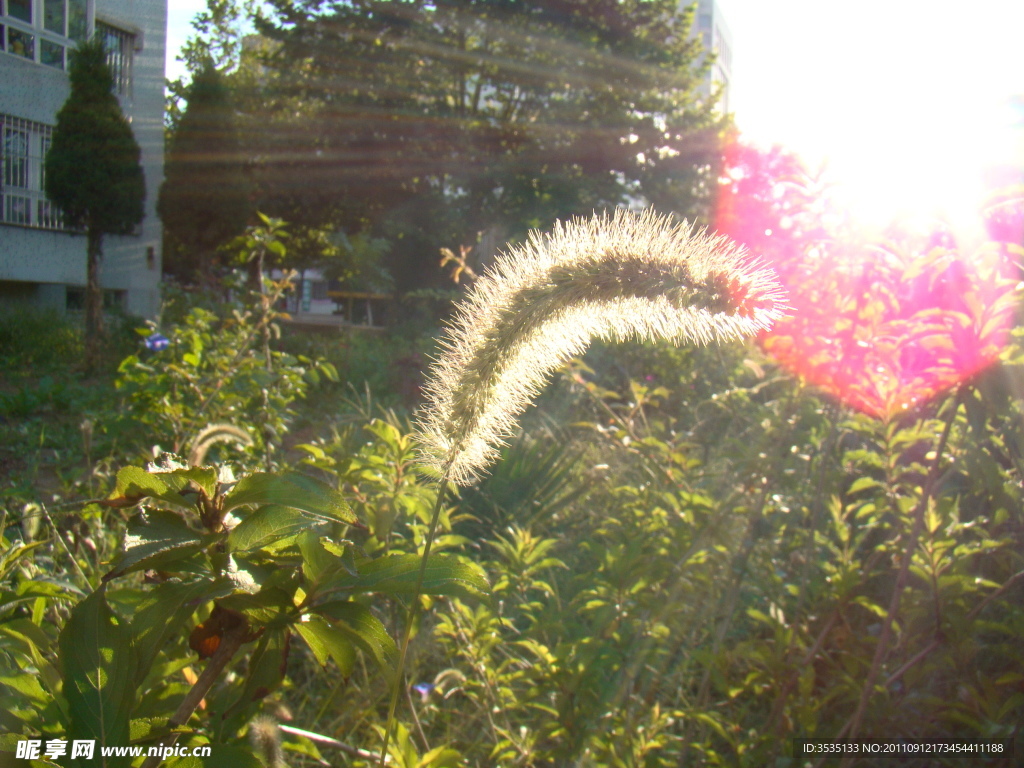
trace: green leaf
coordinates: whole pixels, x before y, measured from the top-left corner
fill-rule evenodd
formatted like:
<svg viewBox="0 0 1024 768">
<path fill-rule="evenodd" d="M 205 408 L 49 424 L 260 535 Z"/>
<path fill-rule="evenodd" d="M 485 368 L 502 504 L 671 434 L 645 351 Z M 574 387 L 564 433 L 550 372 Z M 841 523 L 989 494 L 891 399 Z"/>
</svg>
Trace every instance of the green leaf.
<svg viewBox="0 0 1024 768">
<path fill-rule="evenodd" d="M 331 625 L 318 616 L 313 615 L 293 625 L 294 629 L 299 633 L 308 644 L 321 665 L 326 665 L 328 658 L 333 658 L 343 677 L 347 677 L 351 674 L 355 661 L 355 651 L 353 644 L 346 631 Z"/>
<path fill-rule="evenodd" d="M 51 701 L 52 697 L 42 688 L 36 675 L 25 673 L 17 676 L 0 675 L 0 686 L 5 686 L 22 695 L 38 706 L 44 706 Z"/>
<path fill-rule="evenodd" d="M 37 541 L 26 544 L 18 544 L 10 547 L 5 551 L 0 554 L 0 579 L 4 578 L 10 570 L 16 566 L 21 557 L 38 547 L 42 546 L 43 541 Z"/>
<path fill-rule="evenodd" d="M 336 383 L 340 381 L 340 378 L 336 368 L 332 363 L 323 360 L 319 365 L 321 372 L 332 382 Z"/>
<path fill-rule="evenodd" d="M 290 637 L 290 633 L 284 629 L 265 631 L 250 658 L 248 675 L 241 702 L 243 707 L 251 702 L 260 700 L 276 689 L 281 683 L 285 673 Z"/>
<path fill-rule="evenodd" d="M 865 476 L 866 477 L 860 477 L 851 484 L 847 492 L 849 495 L 866 489 L 871 489 L 883 487 L 881 483 L 873 478 Z"/>
<path fill-rule="evenodd" d="M 118 471 L 115 489 L 105 502 L 109 506 L 122 507 L 133 506 L 145 498 L 156 498 L 185 509 L 191 508 L 193 505 L 177 492 L 188 483 L 167 473 L 151 473 L 139 467 L 127 466 Z"/>
<path fill-rule="evenodd" d="M 210 499 L 216 495 L 218 472 L 215 467 L 181 467 L 168 472 L 161 472 L 155 473 L 179 491 L 187 487 L 190 481 L 203 490 Z"/>
<path fill-rule="evenodd" d="M 328 552 L 320 542 L 319 537 L 314 531 L 306 531 L 298 537 L 298 544 L 303 560 L 303 574 L 310 583 L 315 584 L 326 574 L 330 573 L 341 566 L 339 559 Z"/>
<path fill-rule="evenodd" d="M 414 593 L 421 561 L 421 556 L 409 554 L 398 554 L 367 561 L 357 561 L 358 575 L 341 574 L 325 583 L 320 591 L 347 590 L 353 593 L 368 592 L 409 595 Z M 460 597 L 466 599 L 484 599 L 489 596 L 490 588 L 483 570 L 477 564 L 449 555 L 437 554 L 430 557 L 425 570 L 421 593 L 427 595 Z"/>
<path fill-rule="evenodd" d="M 232 551 L 245 551 L 265 546 L 287 536 L 292 535 L 310 527 L 311 518 L 301 511 L 290 507 L 275 505 L 268 505 L 261 507 L 232 529 L 228 537 L 228 545 Z"/>
<path fill-rule="evenodd" d="M 416 768 L 458 768 L 463 764 L 462 755 L 456 750 L 449 747 L 441 746 L 433 749 L 422 757 L 418 763 Z"/>
<path fill-rule="evenodd" d="M 885 619 L 887 615 L 887 610 L 870 600 L 867 596 L 859 595 L 853 598 L 854 603 L 859 605 L 879 617 Z"/>
<path fill-rule="evenodd" d="M 394 669 L 398 656 L 397 646 L 379 619 L 364 605 L 351 601 L 333 601 L 313 608 L 314 611 L 337 622 L 334 626 L 347 635 L 360 650 L 369 655 L 384 671 L 389 673 Z"/>
<path fill-rule="evenodd" d="M 32 601 L 38 598 L 51 599 L 56 598 L 70 600 L 75 599 L 71 589 L 78 590 L 72 585 L 66 586 L 47 581 L 37 580 L 27 580 L 20 583 L 14 591 L 0 590 L 0 615 L 22 603 Z"/>
<path fill-rule="evenodd" d="M 266 473 L 255 473 L 241 479 L 225 497 L 224 506 L 225 512 L 240 505 L 258 505 L 275 504 L 301 510 L 319 519 L 354 524 L 359 524 L 341 493 L 319 480 L 297 473 L 276 474 Z"/>
<path fill-rule="evenodd" d="M 0 768 L 62 768 L 58 764 L 42 757 L 32 760 L 16 757 L 17 751 L 17 742 L 30 738 L 18 733 L 5 733 L 0 735 Z M 45 740 L 35 735 L 34 740 L 40 741 L 39 752 L 41 756 L 45 754 Z"/>
<path fill-rule="evenodd" d="M 114 615 L 105 600 L 105 586 L 101 586 L 97 591 L 75 606 L 59 638 L 60 659 L 62 663 L 63 693 L 69 708 L 70 724 L 67 739 L 94 739 L 96 743 L 95 757 L 92 761 L 76 760 L 72 765 L 112 768 L 131 765 L 131 757 L 100 757 L 100 748 L 104 746 L 126 746 L 130 737 L 129 718 L 135 702 L 135 692 L 138 681 L 136 659 L 129 628 Z"/>
<path fill-rule="evenodd" d="M 167 725 L 169 721 L 169 717 L 156 717 L 154 718 L 139 718 L 130 720 L 130 743 L 135 743 L 141 741 L 153 740 L 169 733 Z"/>
<path fill-rule="evenodd" d="M 60 690 L 60 675 L 50 662 L 44 656 L 51 655 L 52 643 L 44 631 L 27 618 L 21 618 L 0 623 L 0 649 L 25 655 L 36 668 L 39 678 L 52 694 Z"/>
<path fill-rule="evenodd" d="M 206 601 L 230 592 L 230 587 L 223 579 L 213 580 L 202 580 L 189 583 L 165 582 L 148 591 L 142 601 L 136 606 L 129 623 L 133 635 L 138 661 L 138 676 L 140 680 L 145 677 L 160 650 L 175 632 L 182 632 L 192 614 Z"/>
<path fill-rule="evenodd" d="M 746 613 L 753 619 L 759 622 L 771 625 L 775 624 L 776 622 L 766 614 L 758 609 L 752 607 L 747 609 Z"/>
<path fill-rule="evenodd" d="M 104 582 L 141 568 L 152 568 L 186 558 L 200 551 L 217 539 L 219 534 L 201 534 L 188 526 L 180 516 L 172 512 L 151 510 L 137 515 L 129 522 L 125 540 L 125 551 L 114 560 L 114 568 L 103 577 Z"/>
</svg>

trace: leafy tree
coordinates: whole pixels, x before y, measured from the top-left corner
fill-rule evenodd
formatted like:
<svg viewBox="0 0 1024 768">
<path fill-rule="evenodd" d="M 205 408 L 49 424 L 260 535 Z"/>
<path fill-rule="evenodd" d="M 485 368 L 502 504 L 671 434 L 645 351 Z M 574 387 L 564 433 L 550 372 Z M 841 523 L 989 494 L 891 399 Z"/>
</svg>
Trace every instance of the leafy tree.
<svg viewBox="0 0 1024 768">
<path fill-rule="evenodd" d="M 196 15 L 192 23 L 197 34 L 188 40 L 182 50 L 181 57 L 192 74 L 200 72 L 211 62 L 219 70 L 228 70 L 237 66 L 242 51 L 242 20 L 254 13 L 255 0 L 207 0 L 207 8 Z"/>
<path fill-rule="evenodd" d="M 67 223 L 87 231 L 87 282 L 86 305 L 87 362 L 94 364 L 98 338 L 102 332 L 102 297 L 99 280 L 103 236 L 107 234 L 130 234 L 144 217 L 145 181 L 140 162 L 140 148 L 113 92 L 113 79 L 106 61 L 106 52 L 101 41 L 96 39 L 80 45 L 72 54 L 69 72 L 71 89 L 68 99 L 58 113 L 52 144 L 45 161 L 45 189 L 47 196 L 60 207 Z"/>
<path fill-rule="evenodd" d="M 191 24 L 196 33 L 186 41 L 179 54 L 178 60 L 183 62 L 191 75 L 195 75 L 205 69 L 210 61 L 220 73 L 234 72 L 243 58 L 243 20 L 254 13 L 255 0 L 207 0 L 206 9 L 196 14 Z M 166 82 L 168 90 L 166 116 L 168 127 L 173 130 L 182 116 L 181 102 L 188 101 L 188 83 L 184 75 Z"/>
<path fill-rule="evenodd" d="M 262 161 L 255 171 L 267 197 L 260 205 L 289 219 L 332 218 L 349 231 L 359 231 L 368 220 L 393 243 L 391 270 L 406 288 L 436 277 L 433 257 L 439 244 L 474 242 L 480 232 L 500 228 L 499 241 L 550 221 L 649 196 L 664 210 L 691 213 L 717 155 L 717 134 L 722 124 L 696 92 L 702 73 L 700 44 L 688 35 L 692 12 L 679 12 L 675 0 L 580 2 L 468 0 L 334 3 L 273 1 L 274 21 L 257 20 L 257 28 L 278 45 L 269 56 L 266 107 L 251 127 Z"/>
<path fill-rule="evenodd" d="M 245 172 L 245 159 L 236 127 L 229 89 L 210 59 L 197 74 L 188 90 L 188 107 L 173 134 L 165 168 L 166 179 L 161 189 L 157 207 L 165 227 L 168 267 L 182 278 L 197 275 L 209 276 L 218 260 L 217 249 L 244 230 L 252 209 L 249 184 Z"/>
</svg>

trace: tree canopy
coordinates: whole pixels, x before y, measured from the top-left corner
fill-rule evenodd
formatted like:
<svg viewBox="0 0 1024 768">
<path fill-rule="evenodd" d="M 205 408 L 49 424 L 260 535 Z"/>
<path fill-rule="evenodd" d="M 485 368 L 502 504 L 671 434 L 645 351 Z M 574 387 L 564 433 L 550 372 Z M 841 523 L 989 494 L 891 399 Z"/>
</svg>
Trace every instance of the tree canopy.
<svg viewBox="0 0 1024 768">
<path fill-rule="evenodd" d="M 635 201 L 653 202 L 662 210 L 693 214 L 707 192 L 713 172 L 722 120 L 698 90 L 704 70 L 700 42 L 688 35 L 692 14 L 671 1 L 494 0 L 306 2 L 271 0 L 272 18 L 256 20 L 259 30 L 275 47 L 266 60 L 264 112 L 250 117 L 264 207 L 288 219 L 331 219 L 356 232 L 368 224 L 395 244 L 394 272 L 412 286 L 436 269 L 437 247 L 453 240 L 464 243 L 492 227 L 512 236 L 560 218 Z"/>
<path fill-rule="evenodd" d="M 68 223 L 106 234 L 129 234 L 140 223 L 144 215 L 145 185 L 140 160 L 141 152 L 113 90 L 113 79 L 106 62 L 106 52 L 100 39 L 80 44 L 72 53 L 69 74 L 71 93 L 58 113 L 56 126 L 45 164 L 45 189 L 47 196 L 59 206 Z"/>
<path fill-rule="evenodd" d="M 84 228 L 87 233 L 86 327 L 90 365 L 95 361 L 96 341 L 102 332 L 102 295 L 99 283 L 99 266 L 102 255 L 102 239 L 105 234 L 130 234 L 143 219 L 146 190 L 143 170 L 140 164 L 141 150 L 113 92 L 113 78 L 106 61 L 106 53 L 102 41 L 97 38 L 81 44 L 72 52 L 69 71 L 71 93 L 58 113 L 51 145 L 45 160 L 45 193 L 62 211 L 66 221 L 73 226 Z"/>
<path fill-rule="evenodd" d="M 211 60 L 204 67 L 195 74 L 187 92 L 188 106 L 175 129 L 168 150 L 163 183 L 158 202 L 158 210 L 165 228 L 165 253 L 168 270 L 182 277 L 208 273 L 218 260 L 217 248 L 242 233 L 252 212 L 251 189 L 245 171 L 246 158 L 238 133 L 229 89 Z"/>
</svg>

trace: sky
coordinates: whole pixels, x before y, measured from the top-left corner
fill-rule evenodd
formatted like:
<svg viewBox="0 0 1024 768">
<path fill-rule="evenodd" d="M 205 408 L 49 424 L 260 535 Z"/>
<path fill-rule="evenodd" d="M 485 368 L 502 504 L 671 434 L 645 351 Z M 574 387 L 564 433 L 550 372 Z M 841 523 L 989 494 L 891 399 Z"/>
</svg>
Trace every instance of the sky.
<svg viewBox="0 0 1024 768">
<path fill-rule="evenodd" d="M 1024 22 L 1024 3 L 1020 0 L 974 0 L 970 3 L 930 0 L 718 0 L 732 36 L 733 55 L 730 106 L 743 137 L 763 146 L 779 144 L 798 153 L 816 170 L 824 164 L 827 176 L 837 187 L 837 197 L 859 219 L 879 226 L 898 216 L 942 215 L 955 225 L 967 226 L 983 197 L 982 174 L 986 167 L 1007 162 L 1024 170 L 1024 45 L 1019 44 Z M 174 59 L 191 30 L 189 22 L 205 5 L 205 0 L 173 0 L 169 4 L 168 37 L 168 78 L 182 73 Z"/>
<path fill-rule="evenodd" d="M 760 144 L 777 143 L 796 151 L 814 167 L 827 162 L 827 173 L 852 211 L 872 224 L 897 216 L 943 214 L 955 225 L 974 215 L 982 190 L 982 173 L 986 167 L 1008 162 L 1024 170 L 1024 50 L 1019 35 L 1024 26 L 1024 3 L 1019 0 L 974 0 L 970 3 L 941 0 L 830 0 L 718 0 L 733 34 L 733 86 L 730 102 L 740 131 Z"/>
</svg>

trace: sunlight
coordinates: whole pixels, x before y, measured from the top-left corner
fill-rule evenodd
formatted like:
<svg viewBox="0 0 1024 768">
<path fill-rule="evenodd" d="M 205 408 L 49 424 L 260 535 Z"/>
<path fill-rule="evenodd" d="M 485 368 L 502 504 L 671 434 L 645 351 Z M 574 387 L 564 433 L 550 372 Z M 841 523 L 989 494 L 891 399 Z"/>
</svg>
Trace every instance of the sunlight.
<svg viewBox="0 0 1024 768">
<path fill-rule="evenodd" d="M 981 187 L 955 190 L 943 200 L 940 190 L 928 190 L 918 199 L 891 195 L 893 202 L 908 203 L 904 214 L 876 231 L 836 212 L 837 201 L 829 198 L 795 154 L 777 146 L 768 150 L 738 142 L 726 148 L 715 227 L 737 240 L 773 267 L 788 290 L 792 313 L 761 338 L 765 349 L 796 376 L 862 411 L 882 419 L 890 419 L 973 377 L 995 361 L 1006 343 L 1016 303 L 1023 205 L 1015 192 L 1001 201 L 998 225 L 980 214 Z M 925 213 L 928 199 L 951 202 L 963 192 L 960 225 L 950 216 L 941 218 Z"/>
<path fill-rule="evenodd" d="M 836 200 L 859 222 L 878 229 L 905 217 L 940 217 L 962 235 L 979 233 L 977 213 L 987 190 L 1021 182 L 1024 165 L 1024 61 L 1016 34 L 1024 25 L 1024 4 L 980 0 L 969 7 L 946 3 L 864 1 L 855 7 L 794 0 L 765 4 L 749 0 L 721 0 L 734 32 L 734 73 L 729 100 L 744 138 L 762 145 L 780 144 L 800 155 L 812 170 L 824 165 L 828 178 L 836 184 Z"/>
<path fill-rule="evenodd" d="M 983 236 L 980 212 L 985 200 L 992 190 L 1015 182 L 1024 159 L 1021 147 L 1020 117 L 1014 115 L 1009 103 L 1003 102 L 973 111 L 954 111 L 929 120 L 895 119 L 880 127 L 863 125 L 856 148 L 848 147 L 827 161 L 827 174 L 836 178 L 835 200 L 855 218 L 870 227 L 879 228 L 895 222 L 923 218 L 938 218 L 948 223 L 960 240 L 976 242 Z"/>
</svg>

